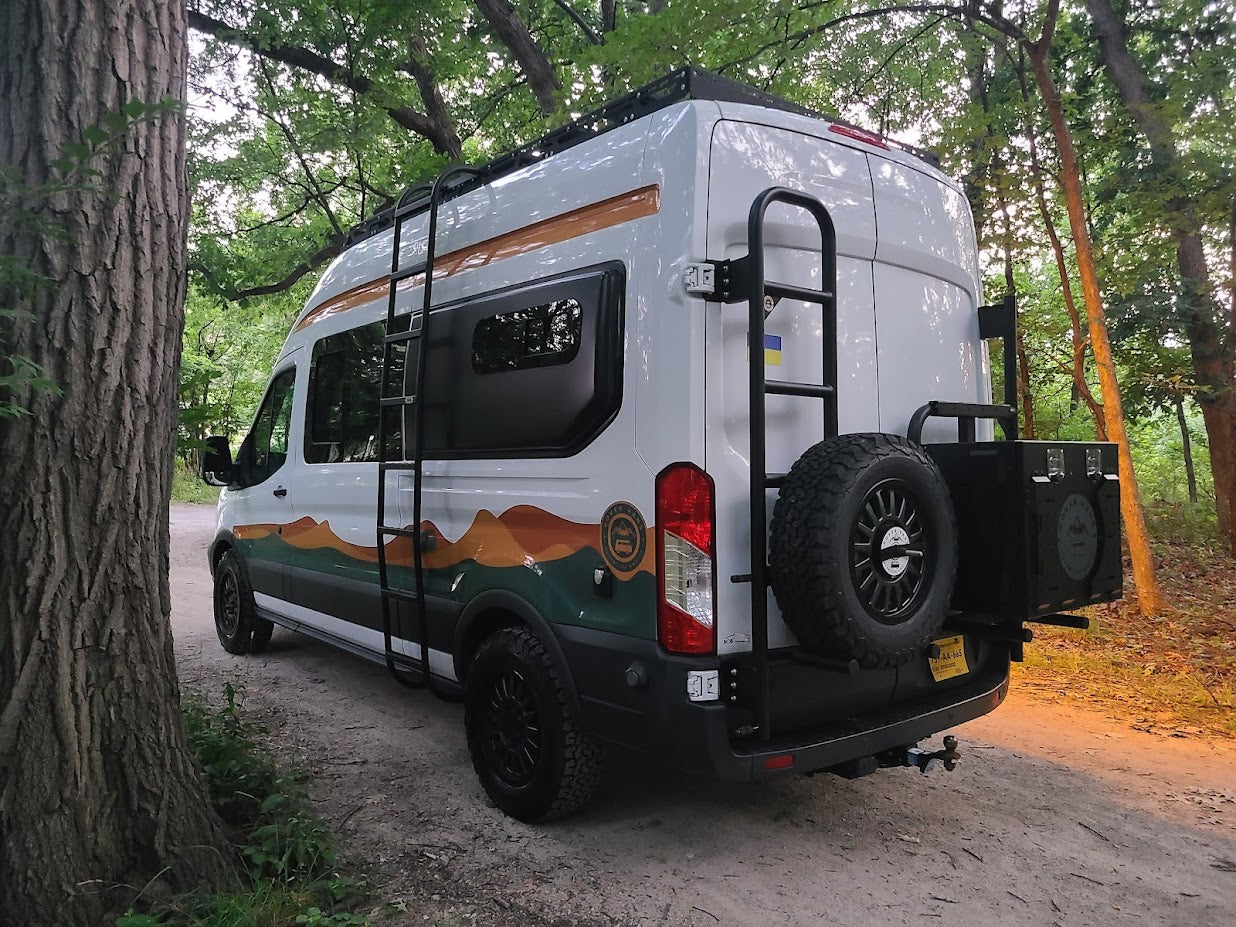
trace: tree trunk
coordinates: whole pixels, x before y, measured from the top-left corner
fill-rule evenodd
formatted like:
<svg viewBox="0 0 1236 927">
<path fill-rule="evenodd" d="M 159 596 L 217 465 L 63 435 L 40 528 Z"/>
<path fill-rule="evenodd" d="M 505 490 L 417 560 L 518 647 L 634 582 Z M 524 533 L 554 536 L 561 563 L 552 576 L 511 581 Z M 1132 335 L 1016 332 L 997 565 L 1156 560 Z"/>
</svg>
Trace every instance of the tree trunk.
<svg viewBox="0 0 1236 927">
<path fill-rule="evenodd" d="M 1094 396 L 1086 377 L 1085 357 L 1088 340 L 1082 329 L 1080 314 L 1077 307 L 1065 252 L 1048 205 L 1043 178 L 1045 172 L 1038 155 L 1037 134 L 1032 118 L 1027 117 L 1026 128 L 1032 180 L 1039 213 L 1050 242 L 1062 290 L 1062 296 L 1070 321 L 1072 348 L 1070 411 L 1075 409 L 1079 400 L 1084 401 L 1095 425 L 1096 438 L 1101 441 L 1108 441 L 1103 407 Z M 1024 60 L 1017 63 L 1018 80 L 1023 99 L 1028 103 L 1030 96 L 1024 73 Z"/>
<path fill-rule="evenodd" d="M 1018 361 L 1019 391 L 1022 407 L 1022 432 L 1025 439 L 1033 441 L 1036 437 L 1036 427 L 1034 397 L 1030 381 L 1028 356 L 1023 335 L 1019 328 L 1016 337 L 1016 346 Z"/>
<path fill-rule="evenodd" d="M 1175 397 L 1175 407 L 1182 438 L 1182 454 L 1186 472 L 1189 501 L 1195 505 L 1198 500 L 1194 466 L 1191 450 L 1191 443 L 1183 406 L 1183 397 L 1178 393 Z"/>
<path fill-rule="evenodd" d="M 0 228 L 0 257 L 15 258 L 53 281 L 30 296 L 0 292 L 0 303 L 28 313 L 6 325 L 13 350 L 40 363 L 64 394 L 39 393 L 31 399 L 32 416 L 0 423 L 0 768 L 0 919 L 7 924 L 103 924 L 137 894 L 220 884 L 230 868 L 228 850 L 186 743 L 170 635 L 168 506 L 175 431 L 185 278 L 187 202 L 183 114 L 169 111 L 120 133 L 92 163 L 98 188 L 57 193 L 38 205 L 43 225 L 36 229 L 8 221 Z M 10 0 L 0 5 L 0 160 L 33 188 L 47 183 L 63 148 L 126 103 L 184 99 L 187 48 L 184 5 L 146 0 L 91 3 L 81 0 Z"/>
<path fill-rule="evenodd" d="M 1061 181 L 1075 246 L 1078 268 L 1087 315 L 1091 346 L 1095 359 L 1103 401 L 1104 416 L 1108 438 L 1117 443 L 1121 484 L 1121 510 L 1131 558 L 1140 612 L 1147 616 L 1159 614 L 1162 604 L 1126 431 L 1116 370 L 1112 356 L 1103 303 L 1094 262 L 1090 235 L 1086 223 L 1078 160 L 1066 119 L 1061 98 L 1049 69 L 1050 34 L 1048 30 L 1042 39 L 1027 48 L 1041 96 L 1046 107 L 1060 156 Z"/>
<path fill-rule="evenodd" d="M 1177 242 L 1177 261 L 1183 289 L 1183 325 L 1190 347 L 1198 383 L 1204 389 L 1197 394 L 1209 438 L 1218 518 L 1236 554 L 1236 348 L 1236 309 L 1225 323 L 1213 289 L 1203 247 L 1202 220 L 1186 194 L 1172 193 L 1162 202 L 1166 222 Z M 1125 104 L 1148 143 L 1152 164 L 1167 177 L 1166 189 L 1174 191 L 1187 189 L 1175 135 L 1164 108 L 1151 99 L 1144 69 L 1129 52 L 1123 22 L 1108 0 L 1086 0 L 1086 5 L 1097 30 L 1103 62 Z"/>
</svg>

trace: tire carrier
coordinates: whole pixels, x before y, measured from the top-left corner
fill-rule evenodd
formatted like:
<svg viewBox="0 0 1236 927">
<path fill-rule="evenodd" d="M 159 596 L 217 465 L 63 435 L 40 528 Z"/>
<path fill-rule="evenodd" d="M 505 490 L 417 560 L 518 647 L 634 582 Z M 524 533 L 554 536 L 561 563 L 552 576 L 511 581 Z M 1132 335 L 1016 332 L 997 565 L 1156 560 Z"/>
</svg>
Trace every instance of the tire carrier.
<svg viewBox="0 0 1236 927">
<path fill-rule="evenodd" d="M 771 738 L 769 657 L 768 650 L 768 593 L 769 587 L 767 490 L 780 488 L 786 474 L 766 472 L 766 395 L 773 394 L 823 399 L 824 439 L 838 436 L 836 331 L 837 325 L 835 228 L 826 207 L 815 197 L 784 187 L 772 187 L 759 194 L 752 203 L 748 223 L 749 255 L 716 263 L 716 298 L 727 304 L 747 299 L 749 319 L 748 339 L 750 458 L 750 525 L 751 573 L 732 576 L 730 582 L 751 584 L 751 634 L 757 679 L 756 736 L 765 742 Z M 787 298 L 819 305 L 823 316 L 823 353 L 821 384 L 767 380 L 763 350 L 768 300 Z M 809 212 L 820 230 L 821 290 L 813 290 L 765 280 L 764 221 L 768 206 L 780 202 Z M 838 670 L 852 672 L 851 661 L 812 659 L 815 664 L 835 663 Z"/>
</svg>

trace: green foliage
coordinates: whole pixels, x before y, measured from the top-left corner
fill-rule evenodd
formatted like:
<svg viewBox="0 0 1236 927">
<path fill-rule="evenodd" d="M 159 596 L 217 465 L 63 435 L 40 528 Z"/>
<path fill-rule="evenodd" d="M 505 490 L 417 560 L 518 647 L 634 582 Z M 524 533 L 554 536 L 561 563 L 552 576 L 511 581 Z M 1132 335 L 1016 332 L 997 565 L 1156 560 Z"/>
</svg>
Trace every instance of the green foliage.
<svg viewBox="0 0 1236 927">
<path fill-rule="evenodd" d="M 174 465 L 171 502 L 214 505 L 218 502 L 219 488 L 210 486 L 203 482 L 196 470 L 192 469 L 178 460 Z"/>
<path fill-rule="evenodd" d="M 229 683 L 225 689 L 225 704 L 216 709 L 199 698 L 185 698 L 184 710 L 190 745 L 205 774 L 214 808 L 237 837 L 237 843 L 252 878 L 282 882 L 311 880 L 328 874 L 336 861 L 332 842 L 322 822 L 311 811 L 309 801 L 298 776 L 279 770 L 273 752 L 261 742 L 261 728 L 240 716 L 234 687 Z"/>
<path fill-rule="evenodd" d="M 182 354 L 178 448 L 181 459 L 191 462 L 207 436 L 219 434 L 236 439 L 245 432 L 261 399 L 270 370 L 306 292 L 303 285 L 279 295 L 243 304 L 229 303 L 192 286 L 186 298 L 186 322 Z"/>
<path fill-rule="evenodd" d="M 299 775 L 282 770 L 273 751 L 264 741 L 262 727 L 244 718 L 234 685 L 225 685 L 223 705 L 213 706 L 199 695 L 186 693 L 182 705 L 190 746 L 204 774 L 213 806 L 228 827 L 248 878 L 246 889 L 230 893 L 184 897 L 150 911 L 132 910 L 116 921 L 116 927 L 278 927 L 292 923 L 326 927 L 365 927 L 369 919 L 334 909 L 357 893 L 354 883 L 335 874 L 336 856 L 330 833 L 313 812 Z"/>
</svg>

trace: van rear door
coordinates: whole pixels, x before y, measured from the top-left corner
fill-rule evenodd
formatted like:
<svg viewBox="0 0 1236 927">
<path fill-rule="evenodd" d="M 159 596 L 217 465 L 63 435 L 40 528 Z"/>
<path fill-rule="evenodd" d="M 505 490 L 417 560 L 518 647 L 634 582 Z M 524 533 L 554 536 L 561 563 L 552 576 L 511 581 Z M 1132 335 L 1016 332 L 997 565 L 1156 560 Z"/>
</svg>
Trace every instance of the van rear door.
<svg viewBox="0 0 1236 927">
<path fill-rule="evenodd" d="M 710 146 L 707 251 L 710 260 L 738 258 L 748 254 L 748 212 L 755 197 L 770 186 L 785 186 L 812 194 L 828 208 L 836 230 L 838 303 L 837 337 L 839 432 L 880 431 L 872 267 L 876 247 L 874 202 L 867 158 L 863 153 L 814 136 L 766 125 L 723 119 L 715 124 Z M 706 331 L 706 468 L 717 485 L 717 593 L 718 651 L 723 654 L 751 650 L 749 585 L 730 581 L 732 575 L 750 573 L 748 351 L 746 302 L 729 305 L 708 303 Z M 783 298 L 767 316 L 765 345 L 757 347 L 754 362 L 763 362 L 767 379 L 821 383 L 824 348 L 820 306 Z M 766 213 L 765 256 L 767 279 L 814 289 L 821 289 L 818 228 L 808 213 L 777 203 Z M 820 399 L 769 395 L 766 407 L 767 466 L 770 472 L 786 472 L 803 451 L 823 438 L 823 405 Z M 769 645 L 789 646 L 793 641 L 769 592 Z M 771 513 L 777 492 L 769 491 L 767 510 Z"/>
</svg>

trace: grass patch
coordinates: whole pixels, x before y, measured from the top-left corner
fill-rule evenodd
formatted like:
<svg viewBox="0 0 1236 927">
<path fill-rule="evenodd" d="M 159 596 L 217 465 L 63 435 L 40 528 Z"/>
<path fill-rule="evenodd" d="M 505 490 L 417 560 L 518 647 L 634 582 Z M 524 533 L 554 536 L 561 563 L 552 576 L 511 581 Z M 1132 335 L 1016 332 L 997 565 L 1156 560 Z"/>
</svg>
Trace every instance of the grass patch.
<svg viewBox="0 0 1236 927">
<path fill-rule="evenodd" d="M 187 503 L 216 505 L 220 488 L 207 485 L 196 473 L 186 468 L 178 459 L 173 466 L 173 480 L 171 500 L 178 503 Z"/>
<path fill-rule="evenodd" d="M 234 686 L 226 685 L 223 705 L 213 706 L 198 694 L 186 693 L 182 703 L 190 745 L 204 773 L 213 806 L 229 830 L 244 874 L 242 889 L 231 893 L 182 897 L 144 910 L 133 910 L 118 919 L 115 927 L 270 927 L 293 924 L 315 927 L 363 927 L 370 919 L 344 910 L 347 901 L 357 898 L 356 884 L 338 874 L 333 839 L 322 821 L 314 814 L 301 776 L 281 768 L 260 727 L 242 716 Z"/>
</svg>

